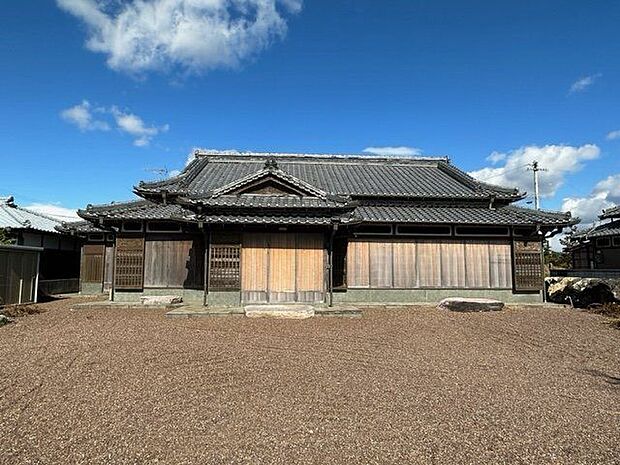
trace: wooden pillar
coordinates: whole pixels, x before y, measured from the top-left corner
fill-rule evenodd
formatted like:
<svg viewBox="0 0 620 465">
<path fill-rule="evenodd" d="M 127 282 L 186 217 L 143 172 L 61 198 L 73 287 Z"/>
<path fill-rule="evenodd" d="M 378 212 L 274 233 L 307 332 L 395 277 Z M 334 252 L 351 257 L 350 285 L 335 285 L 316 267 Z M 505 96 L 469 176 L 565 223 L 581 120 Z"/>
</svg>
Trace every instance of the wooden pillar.
<svg viewBox="0 0 620 465">
<path fill-rule="evenodd" d="M 204 290 L 203 305 L 208 307 L 209 281 L 210 264 L 211 248 L 211 231 L 207 232 L 203 230 L 205 246 L 204 257 L 204 282 L 203 286 Z"/>
<path fill-rule="evenodd" d="M 336 232 L 338 228 L 338 224 L 333 224 L 332 229 L 330 235 L 328 255 L 328 269 L 329 275 L 328 279 L 329 293 L 329 307 L 333 307 L 333 261 L 334 237 Z"/>
</svg>

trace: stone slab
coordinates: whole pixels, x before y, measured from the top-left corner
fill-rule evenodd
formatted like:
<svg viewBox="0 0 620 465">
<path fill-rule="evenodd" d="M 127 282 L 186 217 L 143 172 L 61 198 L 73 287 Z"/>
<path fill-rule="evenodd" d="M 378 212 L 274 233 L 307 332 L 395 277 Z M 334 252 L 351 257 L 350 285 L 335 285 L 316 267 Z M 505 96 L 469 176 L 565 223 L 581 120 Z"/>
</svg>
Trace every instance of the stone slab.
<svg viewBox="0 0 620 465">
<path fill-rule="evenodd" d="M 453 297 L 444 299 L 438 304 L 437 308 L 444 310 L 459 312 L 475 312 L 498 311 L 502 310 L 504 307 L 504 303 L 498 300 L 493 299 L 475 298 L 465 298 Z"/>
<path fill-rule="evenodd" d="M 183 300 L 182 297 L 174 295 L 153 295 L 151 296 L 144 296 L 140 297 L 140 302 L 144 305 L 157 305 L 162 306 L 182 303 Z"/>
<path fill-rule="evenodd" d="M 244 310 L 240 307 L 215 307 L 193 306 L 180 306 L 166 313 L 166 317 L 171 318 L 183 318 L 206 317 L 240 316 L 244 315 Z"/>
<path fill-rule="evenodd" d="M 332 307 L 323 307 L 315 308 L 315 316 L 332 317 L 348 317 L 357 318 L 362 317 L 362 311 L 360 308 L 349 306 L 336 306 Z"/>
<path fill-rule="evenodd" d="M 306 319 L 315 316 L 315 310 L 313 306 L 307 305 L 249 305 L 244 307 L 245 315 L 250 318 L 271 318 L 294 319 Z"/>
</svg>

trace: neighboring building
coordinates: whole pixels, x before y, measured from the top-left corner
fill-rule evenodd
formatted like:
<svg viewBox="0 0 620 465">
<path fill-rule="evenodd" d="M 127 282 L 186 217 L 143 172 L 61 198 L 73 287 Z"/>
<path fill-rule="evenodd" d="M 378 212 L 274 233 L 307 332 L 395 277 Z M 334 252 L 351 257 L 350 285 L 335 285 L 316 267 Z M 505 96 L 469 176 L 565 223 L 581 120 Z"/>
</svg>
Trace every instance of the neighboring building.
<svg viewBox="0 0 620 465">
<path fill-rule="evenodd" d="M 110 279 L 115 300 L 134 300 L 145 294 L 179 294 L 187 301 L 203 302 L 212 305 L 234 305 L 263 302 L 402 302 L 435 301 L 448 295 L 496 297 L 510 301 L 540 301 L 543 278 L 541 240 L 577 222 L 568 214 L 537 211 L 510 205 L 524 197 L 519 191 L 481 183 L 450 164 L 447 158 L 388 158 L 357 156 L 254 153 L 232 154 L 197 151 L 194 159 L 180 175 L 160 182 L 140 183 L 133 191 L 144 200 L 88 207 L 78 214 L 96 226 L 115 232 L 105 244 L 90 240 L 85 247 L 100 245 L 85 255 L 84 270 L 101 279 L 94 287 L 101 288 L 105 279 Z"/>
<path fill-rule="evenodd" d="M 586 229 L 578 230 L 570 236 L 570 241 L 567 249 L 571 255 L 573 269 L 613 269 L 620 270 L 620 206 L 616 206 L 605 210 L 599 215 L 599 219 L 606 222 Z"/>
<path fill-rule="evenodd" d="M 0 198 L 0 228 L 17 245 L 31 247 L 43 247 L 40 257 L 39 278 L 39 284 L 44 292 L 64 292 L 77 291 L 77 280 L 79 275 L 81 239 L 60 232 L 55 228 L 61 225 L 61 220 L 18 206 L 12 196 Z"/>
</svg>

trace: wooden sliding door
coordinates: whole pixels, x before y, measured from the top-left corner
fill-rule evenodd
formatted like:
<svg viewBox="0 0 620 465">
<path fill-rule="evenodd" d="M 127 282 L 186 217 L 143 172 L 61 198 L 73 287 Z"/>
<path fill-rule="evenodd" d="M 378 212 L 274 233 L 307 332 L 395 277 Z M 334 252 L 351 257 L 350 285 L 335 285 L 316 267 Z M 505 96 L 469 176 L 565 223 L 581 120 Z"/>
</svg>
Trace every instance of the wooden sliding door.
<svg viewBox="0 0 620 465">
<path fill-rule="evenodd" d="M 242 242 L 241 268 L 242 298 L 245 303 L 319 302 L 324 300 L 324 251 L 322 234 L 300 233 L 245 233 Z"/>
</svg>

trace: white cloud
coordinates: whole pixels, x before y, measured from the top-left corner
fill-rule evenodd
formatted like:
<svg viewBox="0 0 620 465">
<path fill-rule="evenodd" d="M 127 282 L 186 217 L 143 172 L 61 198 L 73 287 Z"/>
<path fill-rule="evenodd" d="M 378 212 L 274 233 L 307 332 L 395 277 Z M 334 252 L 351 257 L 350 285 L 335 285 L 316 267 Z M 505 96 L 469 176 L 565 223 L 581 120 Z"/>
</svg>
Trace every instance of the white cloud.
<svg viewBox="0 0 620 465">
<path fill-rule="evenodd" d="M 606 137 L 607 140 L 613 140 L 620 139 L 620 130 L 615 130 L 610 132 L 609 132 Z"/>
<path fill-rule="evenodd" d="M 114 125 L 118 131 L 131 135 L 134 139 L 134 145 L 140 147 L 148 146 L 154 137 L 169 130 L 169 125 L 167 124 L 160 126 L 147 125 L 141 117 L 128 111 L 120 110 L 116 105 L 109 108 L 103 107 L 98 107 L 94 108 L 86 99 L 81 103 L 62 111 L 61 116 L 64 120 L 76 126 L 82 131 L 99 130 L 109 130 Z M 98 115 L 98 119 L 94 119 L 94 113 Z"/>
<path fill-rule="evenodd" d="M 505 154 L 494 154 L 490 156 L 497 160 L 504 160 L 504 165 L 499 167 L 488 167 L 468 173 L 481 181 L 508 187 L 517 187 L 523 192 L 533 193 L 533 179 L 532 172 L 527 170 L 527 166 L 534 161 L 538 161 L 540 167 L 546 170 L 539 173 L 540 193 L 542 197 L 552 197 L 564 182 L 567 175 L 575 173 L 582 169 L 584 162 L 598 158 L 600 151 L 599 147 L 593 144 L 587 144 L 580 146 L 558 145 L 534 146 L 526 146 Z"/>
<path fill-rule="evenodd" d="M 595 83 L 595 81 L 599 79 L 602 75 L 601 73 L 597 73 L 592 75 L 586 76 L 579 79 L 572 84 L 569 90 L 569 94 L 570 93 L 582 92 Z"/>
<path fill-rule="evenodd" d="M 507 155 L 504 153 L 497 152 L 493 152 L 485 159 L 490 162 L 494 165 L 506 159 Z"/>
<path fill-rule="evenodd" d="M 620 174 L 614 174 L 598 182 L 587 197 L 567 197 L 563 199 L 562 207 L 562 211 L 570 211 L 573 217 L 578 217 L 582 220 L 579 225 L 579 229 L 586 229 L 593 226 L 599 220 L 598 217 L 602 212 L 602 210 L 611 207 L 620 203 Z M 561 250 L 562 246 L 559 243 L 560 235 L 550 246 L 555 250 Z"/>
<path fill-rule="evenodd" d="M 61 112 L 61 117 L 66 121 L 78 127 L 82 131 L 86 131 L 99 130 L 106 131 L 110 129 L 109 125 L 106 121 L 95 119 L 91 105 L 87 100 L 83 100 L 81 103 L 66 109 Z"/>
<path fill-rule="evenodd" d="M 302 0 L 136 0 L 119 2 L 106 0 L 56 0 L 59 7 L 80 19 L 87 27 L 88 34 L 86 46 L 91 51 L 106 54 L 108 66 L 114 70 L 137 74 L 157 70 L 168 70 L 177 66 L 187 72 L 198 73 L 214 69 L 236 67 L 266 48 L 276 39 L 283 37 L 287 32 L 286 13 L 299 13 L 302 5 Z"/>
<path fill-rule="evenodd" d="M 114 118 L 118 129 L 134 137 L 134 146 L 143 147 L 149 145 L 152 139 L 160 133 L 169 131 L 169 125 L 164 125 L 160 127 L 152 126 L 147 126 L 141 118 L 133 113 L 120 111 L 116 106 L 113 106 L 110 111 Z"/>
<path fill-rule="evenodd" d="M 26 206 L 24 208 L 58 219 L 60 221 L 76 221 L 80 220 L 76 210 L 69 209 L 55 204 L 38 203 L 34 203 Z"/>
<path fill-rule="evenodd" d="M 587 197 L 568 197 L 563 199 L 562 210 L 571 212 L 573 216 L 577 216 L 582 219 L 582 223 L 588 224 L 596 221 L 603 209 L 608 208 L 614 205 L 620 204 L 620 174 L 611 175 L 597 183 Z"/>
<path fill-rule="evenodd" d="M 363 150 L 363 153 L 365 153 L 382 156 L 418 156 L 422 154 L 422 150 L 418 148 L 405 146 L 381 146 L 379 147 L 368 147 Z"/>
</svg>

